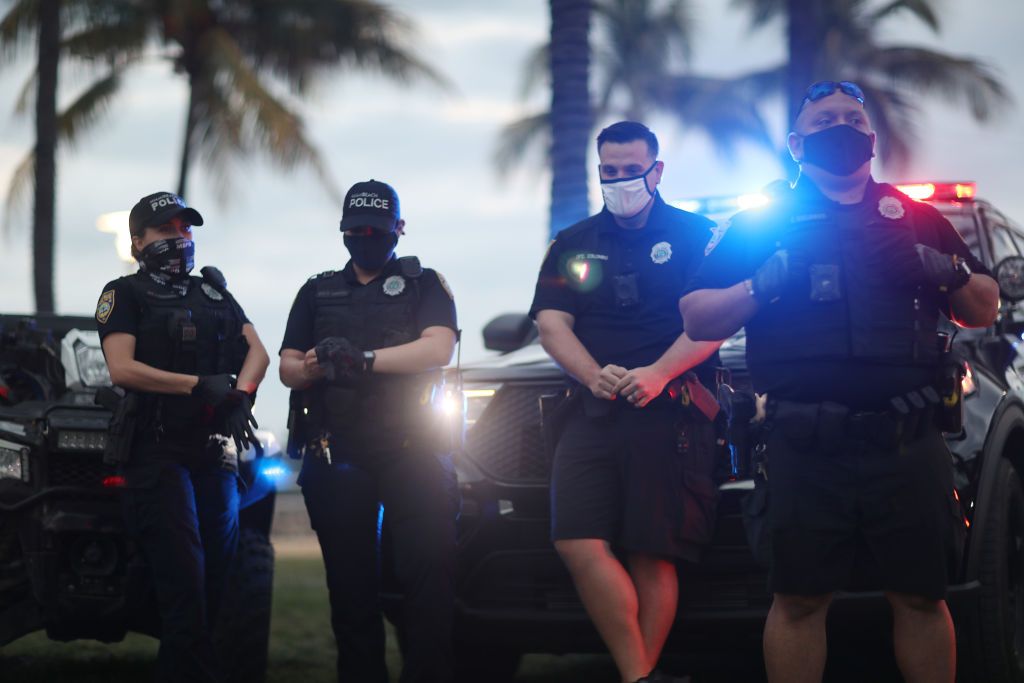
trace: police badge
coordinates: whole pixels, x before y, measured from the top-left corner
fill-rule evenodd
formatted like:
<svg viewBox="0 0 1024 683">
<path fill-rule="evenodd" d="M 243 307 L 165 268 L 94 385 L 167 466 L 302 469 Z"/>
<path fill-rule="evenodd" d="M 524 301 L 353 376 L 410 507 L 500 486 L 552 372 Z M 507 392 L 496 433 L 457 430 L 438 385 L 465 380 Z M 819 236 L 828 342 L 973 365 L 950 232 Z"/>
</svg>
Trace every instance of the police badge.
<svg viewBox="0 0 1024 683">
<path fill-rule="evenodd" d="M 653 245 L 650 256 L 652 261 L 656 264 L 663 264 L 670 260 L 672 253 L 671 244 L 665 241 L 663 241 Z"/>
<path fill-rule="evenodd" d="M 881 198 L 878 205 L 878 210 L 881 215 L 891 220 L 897 220 L 902 218 L 905 214 L 905 209 L 901 201 L 895 197 L 887 195 Z"/>
<path fill-rule="evenodd" d="M 384 282 L 382 288 L 384 293 L 389 296 L 396 296 L 402 293 L 405 289 L 405 280 L 402 276 L 394 275 L 387 278 Z"/>
</svg>

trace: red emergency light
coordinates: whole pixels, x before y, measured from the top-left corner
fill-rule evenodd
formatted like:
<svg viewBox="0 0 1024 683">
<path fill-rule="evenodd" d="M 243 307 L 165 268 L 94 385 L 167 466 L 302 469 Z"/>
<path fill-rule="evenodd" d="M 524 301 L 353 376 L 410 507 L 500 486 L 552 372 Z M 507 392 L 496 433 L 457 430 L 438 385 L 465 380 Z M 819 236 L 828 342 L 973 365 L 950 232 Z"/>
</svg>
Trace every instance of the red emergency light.
<svg viewBox="0 0 1024 683">
<path fill-rule="evenodd" d="M 106 488 L 122 488 L 126 486 L 126 481 L 124 475 L 111 475 L 103 478 L 102 482 L 102 486 Z"/>
<path fill-rule="evenodd" d="M 970 201 L 975 197 L 976 189 L 976 182 L 924 182 L 920 183 L 912 183 L 896 184 L 897 189 L 913 199 L 920 201 Z"/>
</svg>

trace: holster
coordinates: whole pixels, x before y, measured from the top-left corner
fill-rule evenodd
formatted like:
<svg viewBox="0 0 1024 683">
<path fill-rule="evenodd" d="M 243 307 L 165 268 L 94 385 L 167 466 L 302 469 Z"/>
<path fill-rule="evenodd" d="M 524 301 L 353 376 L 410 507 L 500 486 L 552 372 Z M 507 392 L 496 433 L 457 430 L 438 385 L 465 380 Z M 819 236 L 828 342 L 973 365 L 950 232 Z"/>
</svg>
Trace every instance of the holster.
<svg viewBox="0 0 1024 683">
<path fill-rule="evenodd" d="M 305 396 L 304 391 L 292 390 L 289 395 L 289 409 L 287 422 L 288 436 L 286 450 L 289 457 L 293 459 L 301 459 L 312 435 L 308 434 L 308 420 L 305 402 Z"/>
<path fill-rule="evenodd" d="M 131 457 L 131 451 L 139 409 L 139 395 L 134 392 L 119 393 L 119 389 L 104 387 L 97 391 L 94 401 L 99 405 L 111 411 L 112 415 L 109 425 L 108 436 L 103 455 L 103 461 L 108 464 L 118 465 L 127 463 Z"/>
</svg>

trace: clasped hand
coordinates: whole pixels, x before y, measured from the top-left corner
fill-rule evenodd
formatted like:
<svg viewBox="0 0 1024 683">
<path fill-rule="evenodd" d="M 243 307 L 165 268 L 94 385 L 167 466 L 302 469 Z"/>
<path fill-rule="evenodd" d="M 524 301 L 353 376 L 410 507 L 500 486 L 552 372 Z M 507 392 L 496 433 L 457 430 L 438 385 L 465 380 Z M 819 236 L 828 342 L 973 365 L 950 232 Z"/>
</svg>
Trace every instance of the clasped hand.
<svg viewBox="0 0 1024 683">
<path fill-rule="evenodd" d="M 596 398 L 613 401 L 618 395 L 637 407 L 644 407 L 652 400 L 661 394 L 669 378 L 663 376 L 650 366 L 644 366 L 629 370 L 621 366 L 610 364 L 603 367 L 595 379 L 588 387 Z"/>
</svg>

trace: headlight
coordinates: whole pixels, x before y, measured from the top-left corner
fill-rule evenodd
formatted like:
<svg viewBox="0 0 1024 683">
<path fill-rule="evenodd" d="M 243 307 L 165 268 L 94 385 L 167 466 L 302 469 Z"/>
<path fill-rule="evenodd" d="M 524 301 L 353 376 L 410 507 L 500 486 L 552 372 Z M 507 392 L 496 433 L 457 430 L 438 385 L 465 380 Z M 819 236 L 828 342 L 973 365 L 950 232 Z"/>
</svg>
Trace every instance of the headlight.
<svg viewBox="0 0 1024 683">
<path fill-rule="evenodd" d="M 112 381 L 101 349 L 80 344 L 76 344 L 75 355 L 81 379 L 84 385 L 90 387 L 109 386 Z"/>
<path fill-rule="evenodd" d="M 475 387 L 473 388 L 463 388 L 463 394 L 466 406 L 465 411 L 466 416 L 465 420 L 467 429 L 472 427 L 478 420 L 483 413 L 487 406 L 492 400 L 497 390 L 497 387 Z"/>
<path fill-rule="evenodd" d="M 65 371 L 65 383 L 69 389 L 79 389 L 84 387 L 95 388 L 112 384 L 102 351 L 98 333 L 94 331 L 73 329 L 61 340 L 61 361 Z"/>
<path fill-rule="evenodd" d="M 0 440 L 0 479 L 13 479 L 29 483 L 29 449 L 24 445 Z"/>
<path fill-rule="evenodd" d="M 57 437 L 57 449 L 61 451 L 90 451 L 97 452 L 105 449 L 107 442 L 107 433 L 98 431 L 70 430 L 59 430 Z"/>
</svg>

